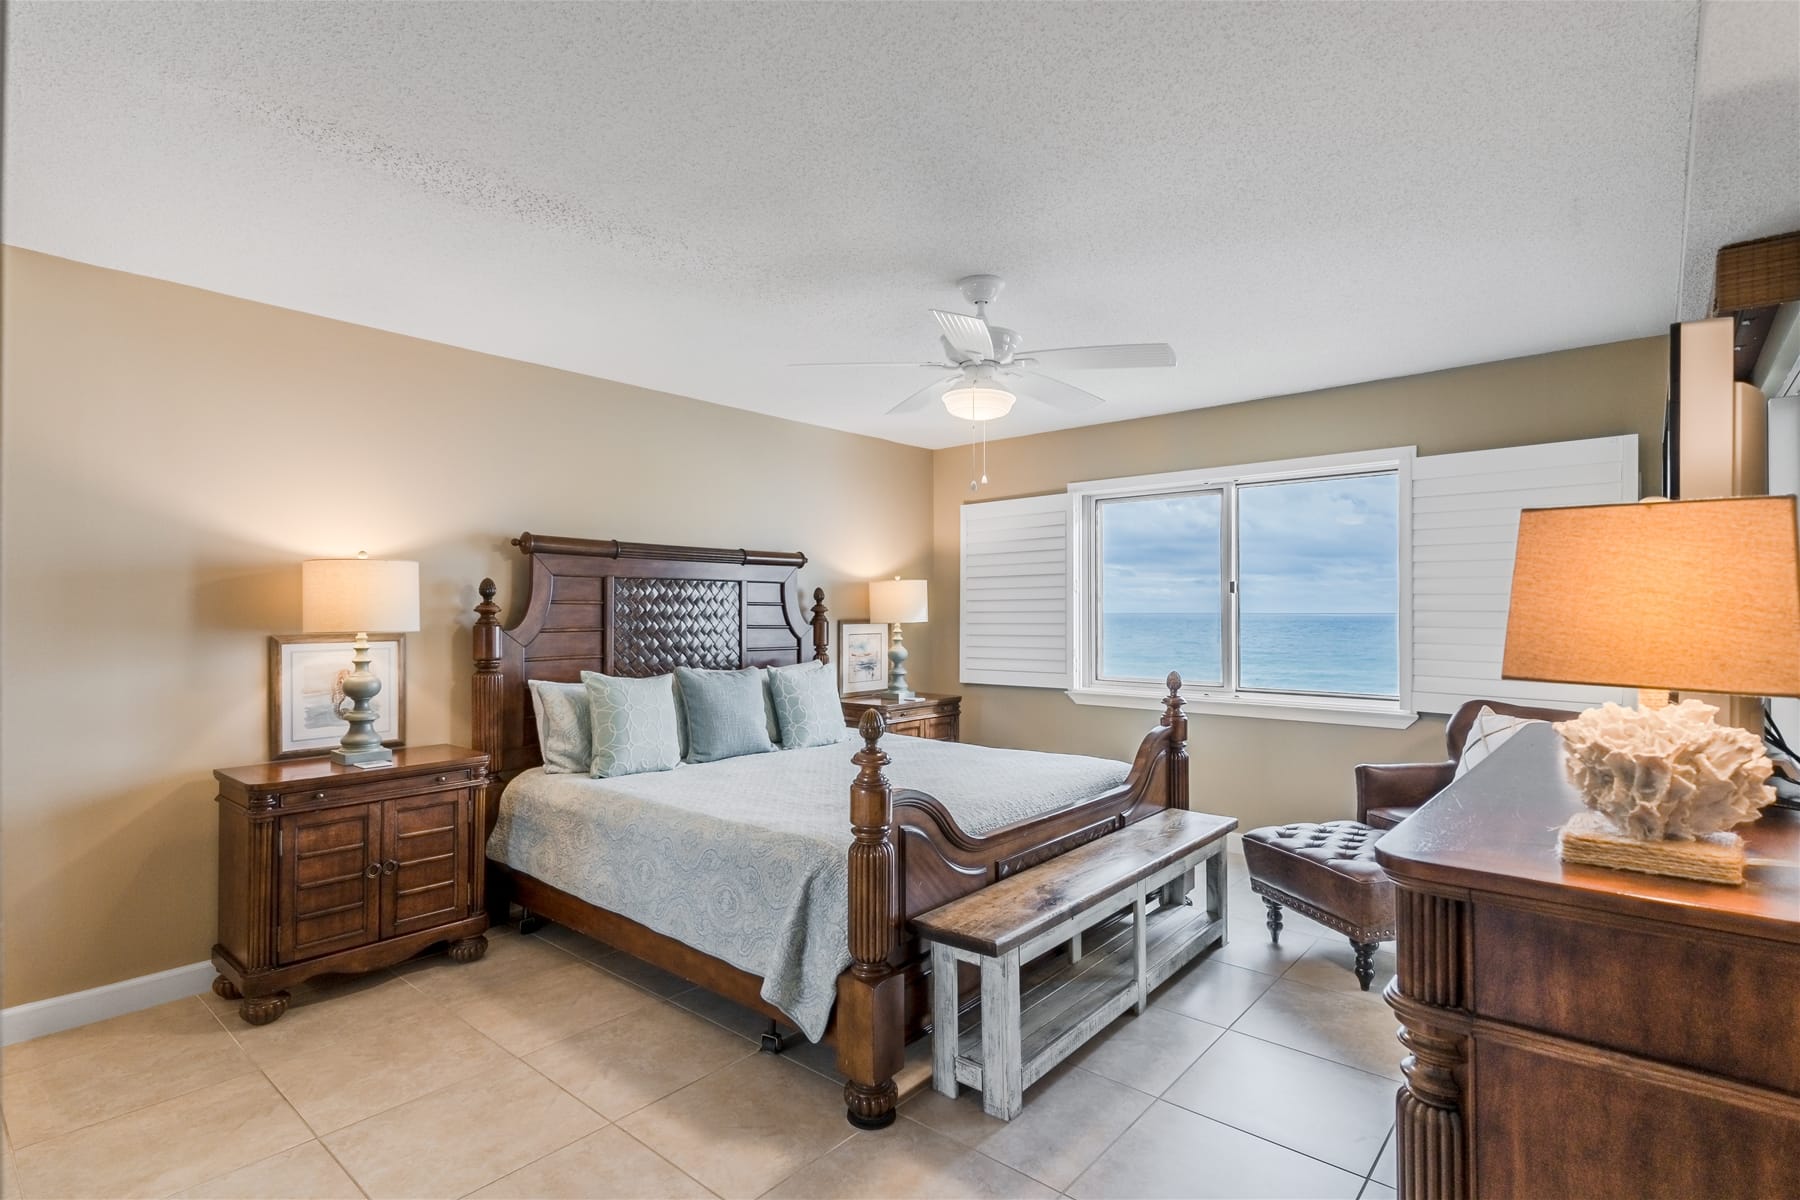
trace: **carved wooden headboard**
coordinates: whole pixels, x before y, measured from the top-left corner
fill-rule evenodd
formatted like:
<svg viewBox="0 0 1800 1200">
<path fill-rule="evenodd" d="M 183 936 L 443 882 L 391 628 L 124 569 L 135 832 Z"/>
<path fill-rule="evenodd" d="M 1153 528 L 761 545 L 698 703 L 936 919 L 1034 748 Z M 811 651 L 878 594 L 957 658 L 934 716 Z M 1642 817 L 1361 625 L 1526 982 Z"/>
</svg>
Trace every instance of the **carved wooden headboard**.
<svg viewBox="0 0 1800 1200">
<path fill-rule="evenodd" d="M 678 666 L 714 669 L 795 664 L 810 659 L 828 662 L 829 627 L 821 589 L 814 590 L 810 618 L 803 611 L 797 572 L 807 561 L 804 554 L 674 546 L 524 534 L 512 541 L 530 560 L 530 594 L 522 615 L 511 629 L 501 629 L 494 581 L 482 580 L 474 634 L 473 745 L 491 756 L 491 771 L 505 778 L 542 762 L 527 680 L 579 681 L 582 670 L 633 677 L 663 674 Z"/>
</svg>

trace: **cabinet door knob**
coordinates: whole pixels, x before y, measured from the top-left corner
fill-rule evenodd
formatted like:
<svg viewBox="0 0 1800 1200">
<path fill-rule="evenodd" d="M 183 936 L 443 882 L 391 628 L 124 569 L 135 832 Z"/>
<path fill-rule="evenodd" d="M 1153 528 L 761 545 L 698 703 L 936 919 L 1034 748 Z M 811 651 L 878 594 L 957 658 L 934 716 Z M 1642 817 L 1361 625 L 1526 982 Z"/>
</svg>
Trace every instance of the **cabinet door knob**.
<svg viewBox="0 0 1800 1200">
<path fill-rule="evenodd" d="M 441 775 L 437 777 L 437 783 L 444 783 L 448 781 L 449 777 L 448 775 Z"/>
<path fill-rule="evenodd" d="M 365 871 L 366 876 L 371 879 L 378 877 L 382 871 L 382 865 L 377 862 L 369 864 Z"/>
<path fill-rule="evenodd" d="M 313 799 L 317 801 L 322 801 L 326 799 L 327 793 L 324 791 L 318 791 L 313 794 Z"/>
<path fill-rule="evenodd" d="M 389 859 L 383 863 L 381 869 L 386 874 L 392 875 L 397 871 L 398 865 L 397 860 Z"/>
</svg>

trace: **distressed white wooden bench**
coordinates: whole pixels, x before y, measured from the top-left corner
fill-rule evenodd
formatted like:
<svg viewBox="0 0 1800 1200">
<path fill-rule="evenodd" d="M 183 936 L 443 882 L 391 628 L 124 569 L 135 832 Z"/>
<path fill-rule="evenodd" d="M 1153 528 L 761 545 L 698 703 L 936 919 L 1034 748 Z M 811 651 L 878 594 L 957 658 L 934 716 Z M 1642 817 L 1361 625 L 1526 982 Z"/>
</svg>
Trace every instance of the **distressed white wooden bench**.
<svg viewBox="0 0 1800 1200">
<path fill-rule="evenodd" d="M 912 928 L 929 945 L 932 982 L 934 1088 L 954 1098 L 961 1083 L 981 1090 L 985 1112 L 1008 1121 L 1023 1108 L 1023 1091 L 1127 1009 L 1145 1010 L 1151 990 L 1210 946 L 1224 944 L 1227 934 L 1226 834 L 1238 825 L 1234 818 L 1169 809 L 913 919 Z M 958 962 L 978 965 L 981 979 L 979 1020 L 965 1027 L 959 1012 Z M 1069 955 L 1022 986 L 1022 966 L 1066 944 Z M 1188 873 L 1204 865 L 1204 908 L 1187 901 Z M 1082 938 L 1098 925 L 1099 938 Z M 1129 920 L 1114 921 L 1128 908 Z"/>
</svg>

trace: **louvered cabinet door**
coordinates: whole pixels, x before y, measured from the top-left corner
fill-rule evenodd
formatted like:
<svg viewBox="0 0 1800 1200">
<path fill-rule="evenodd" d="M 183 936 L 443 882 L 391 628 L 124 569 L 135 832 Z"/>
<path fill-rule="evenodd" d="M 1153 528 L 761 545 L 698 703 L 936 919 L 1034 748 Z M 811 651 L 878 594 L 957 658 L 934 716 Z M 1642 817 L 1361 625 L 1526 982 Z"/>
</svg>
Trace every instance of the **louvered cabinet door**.
<svg viewBox="0 0 1800 1200">
<path fill-rule="evenodd" d="M 383 805 L 383 898 L 382 937 L 401 935 L 463 918 L 468 915 L 472 813 L 472 794 L 467 789 L 387 800 Z"/>
<path fill-rule="evenodd" d="M 375 802 L 293 814 L 281 818 L 277 890 L 278 958 L 284 964 L 361 946 L 381 938 L 381 886 L 382 805 Z"/>
</svg>

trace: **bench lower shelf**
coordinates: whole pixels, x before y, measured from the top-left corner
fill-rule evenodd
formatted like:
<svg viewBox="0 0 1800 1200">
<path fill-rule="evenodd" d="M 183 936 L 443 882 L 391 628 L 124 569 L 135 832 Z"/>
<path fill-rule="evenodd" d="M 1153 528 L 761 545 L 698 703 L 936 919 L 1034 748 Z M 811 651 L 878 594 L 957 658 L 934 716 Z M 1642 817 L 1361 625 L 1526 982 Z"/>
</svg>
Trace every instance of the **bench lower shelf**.
<svg viewBox="0 0 1800 1200">
<path fill-rule="evenodd" d="M 1020 1049 L 1023 1062 L 1023 1086 L 1029 1087 L 1102 1028 L 1136 1005 L 1138 997 L 1134 932 L 1128 908 L 1119 917 L 1088 932 L 1083 956 L 1074 961 L 1059 951 L 1045 955 L 1023 970 L 1020 995 Z M 1225 934 L 1225 919 L 1191 905 L 1150 908 L 1146 922 L 1148 988 L 1154 989 Z M 961 1028 L 954 1071 L 958 1083 L 982 1090 L 983 1035 L 979 1017 Z"/>
</svg>

